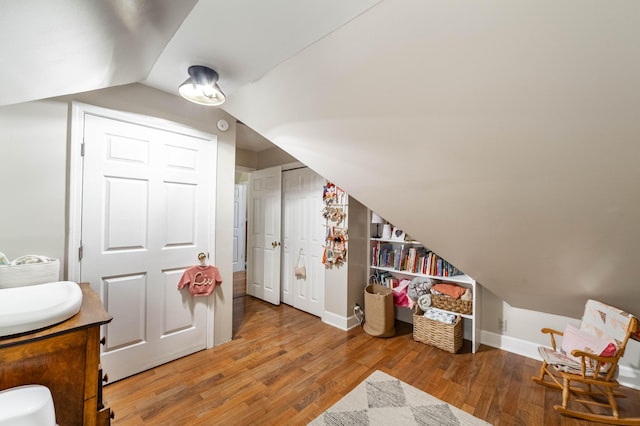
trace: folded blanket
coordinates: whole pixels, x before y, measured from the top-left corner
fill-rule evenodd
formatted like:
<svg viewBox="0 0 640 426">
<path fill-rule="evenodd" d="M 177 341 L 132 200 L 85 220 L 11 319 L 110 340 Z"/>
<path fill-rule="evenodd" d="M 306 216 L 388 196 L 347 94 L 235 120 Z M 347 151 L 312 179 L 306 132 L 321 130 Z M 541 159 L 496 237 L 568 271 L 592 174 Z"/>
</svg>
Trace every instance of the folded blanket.
<svg viewBox="0 0 640 426">
<path fill-rule="evenodd" d="M 457 299 L 464 294 L 466 290 L 465 288 L 455 284 L 441 283 L 433 285 L 433 289 L 441 293 Z"/>
<path fill-rule="evenodd" d="M 430 290 L 433 285 L 433 281 L 429 278 L 419 277 L 415 277 L 410 283 L 408 289 L 408 296 L 413 302 L 417 301 L 420 296 L 425 294 L 429 294 Z"/>
<path fill-rule="evenodd" d="M 427 309 L 424 313 L 424 317 L 444 323 L 449 324 L 455 324 L 457 317 L 456 315 L 441 311 L 434 309 Z"/>
</svg>

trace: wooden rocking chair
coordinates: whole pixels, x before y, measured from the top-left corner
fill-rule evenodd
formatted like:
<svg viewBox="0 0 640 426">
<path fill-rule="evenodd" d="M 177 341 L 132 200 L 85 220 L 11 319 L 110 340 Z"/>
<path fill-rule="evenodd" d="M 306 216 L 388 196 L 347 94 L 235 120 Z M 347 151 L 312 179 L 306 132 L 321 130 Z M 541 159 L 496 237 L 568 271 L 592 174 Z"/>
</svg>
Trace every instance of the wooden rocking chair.
<svg viewBox="0 0 640 426">
<path fill-rule="evenodd" d="M 625 395 L 614 392 L 620 385 L 617 380 L 618 362 L 624 353 L 627 342 L 631 334 L 636 331 L 638 324 L 636 318 L 625 312 L 597 301 L 588 299 L 579 330 L 568 325 L 564 333 L 548 328 L 541 329 L 543 333 L 550 335 L 552 348 L 540 347 L 539 352 L 543 360 L 539 376 L 532 377 L 534 382 L 553 388 L 562 389 L 562 405 L 554 405 L 554 409 L 562 414 L 587 420 L 618 425 L 640 425 L 640 417 L 628 418 L 620 418 L 616 399 Z M 569 408 L 569 402 L 586 404 L 581 407 L 594 406 L 605 407 L 611 410 L 611 415 L 596 414 L 592 412 L 578 411 Z M 555 336 L 563 336 L 561 348 L 557 347 Z"/>
</svg>

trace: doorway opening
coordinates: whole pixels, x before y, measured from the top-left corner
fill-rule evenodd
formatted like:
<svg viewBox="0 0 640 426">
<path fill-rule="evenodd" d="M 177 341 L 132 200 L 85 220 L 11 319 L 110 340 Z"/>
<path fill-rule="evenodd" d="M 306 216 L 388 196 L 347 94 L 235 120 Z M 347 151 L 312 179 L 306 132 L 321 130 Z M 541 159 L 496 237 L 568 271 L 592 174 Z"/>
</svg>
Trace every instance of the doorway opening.
<svg viewBox="0 0 640 426">
<path fill-rule="evenodd" d="M 251 295 L 275 304 L 282 302 L 321 318 L 324 311 L 324 267 L 321 261 L 324 239 L 326 231 L 320 215 L 322 208 L 322 190 L 326 180 L 298 162 L 284 166 L 254 171 L 236 169 L 236 185 L 247 183 L 245 208 L 236 214 L 236 222 L 245 223 L 246 265 L 241 271 L 236 267 L 235 259 L 233 280 L 234 318 L 240 297 Z M 308 274 L 303 278 L 297 277 L 293 272 L 302 257 Z M 277 194 L 269 197 L 262 195 L 269 185 L 276 180 L 283 182 L 275 186 Z M 234 226 L 234 253 L 242 251 L 236 249 L 237 225 Z M 236 200 L 237 207 L 244 205 L 240 200 Z M 253 289 L 260 286 L 259 291 Z"/>
</svg>

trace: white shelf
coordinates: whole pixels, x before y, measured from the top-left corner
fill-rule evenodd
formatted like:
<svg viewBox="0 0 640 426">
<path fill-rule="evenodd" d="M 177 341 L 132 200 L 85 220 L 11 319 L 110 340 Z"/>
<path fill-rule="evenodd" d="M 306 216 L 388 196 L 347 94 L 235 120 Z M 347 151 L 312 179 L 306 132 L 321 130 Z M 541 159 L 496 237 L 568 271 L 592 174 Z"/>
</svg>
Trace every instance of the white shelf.
<svg viewBox="0 0 640 426">
<path fill-rule="evenodd" d="M 411 272 L 404 270 L 398 270 L 390 267 L 372 266 L 372 248 L 378 243 L 390 243 L 395 245 L 418 246 L 426 247 L 422 242 L 410 240 L 411 241 L 382 238 L 377 238 L 371 237 L 369 247 L 369 264 L 370 272 L 378 271 L 387 272 L 398 277 L 422 277 L 435 280 L 460 284 L 464 287 L 471 289 L 472 295 L 473 309 L 471 314 L 463 314 L 438 308 L 432 308 L 443 312 L 452 313 L 460 316 L 465 319 L 465 338 L 471 340 L 472 344 L 472 352 L 475 353 L 480 345 L 480 329 L 479 312 L 481 305 L 481 289 L 474 279 L 467 275 L 443 276 L 437 276 Z"/>
<path fill-rule="evenodd" d="M 412 245 L 423 245 L 421 242 L 412 240 L 397 240 L 391 239 L 375 238 L 373 237 L 369 239 L 372 241 L 376 241 L 392 243 L 402 243 Z"/>
<path fill-rule="evenodd" d="M 429 278 L 437 280 L 449 281 L 453 282 L 466 284 L 471 285 L 475 282 L 472 278 L 466 275 L 446 276 L 440 276 L 428 275 L 420 273 L 416 273 L 408 271 L 393 269 L 395 268 L 382 267 L 374 266 L 370 266 L 371 269 L 390 272 L 390 273 L 399 274 L 417 277 L 422 277 Z"/>
</svg>

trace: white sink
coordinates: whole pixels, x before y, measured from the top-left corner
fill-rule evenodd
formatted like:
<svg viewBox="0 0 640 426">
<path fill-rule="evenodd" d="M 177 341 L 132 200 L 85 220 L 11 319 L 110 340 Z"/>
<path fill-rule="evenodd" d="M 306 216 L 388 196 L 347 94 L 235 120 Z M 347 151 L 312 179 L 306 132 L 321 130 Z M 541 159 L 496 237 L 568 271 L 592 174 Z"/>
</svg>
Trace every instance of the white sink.
<svg viewBox="0 0 640 426">
<path fill-rule="evenodd" d="M 0 391 L 0 426 L 55 426 L 55 411 L 51 393 L 48 388 L 41 385 L 24 385 Z"/>
<path fill-rule="evenodd" d="M 0 336 L 5 336 L 27 332 L 39 329 L 59 323 L 75 315 L 80 309 L 82 301 L 82 292 L 78 283 L 67 281 L 60 281 L 13 288 L 0 289 Z"/>
</svg>

